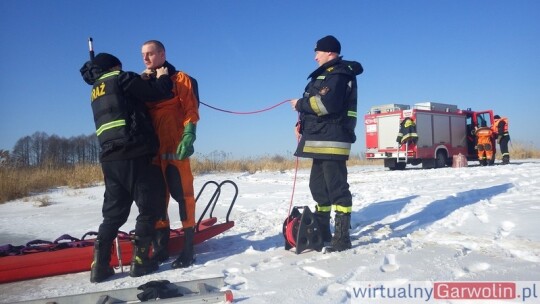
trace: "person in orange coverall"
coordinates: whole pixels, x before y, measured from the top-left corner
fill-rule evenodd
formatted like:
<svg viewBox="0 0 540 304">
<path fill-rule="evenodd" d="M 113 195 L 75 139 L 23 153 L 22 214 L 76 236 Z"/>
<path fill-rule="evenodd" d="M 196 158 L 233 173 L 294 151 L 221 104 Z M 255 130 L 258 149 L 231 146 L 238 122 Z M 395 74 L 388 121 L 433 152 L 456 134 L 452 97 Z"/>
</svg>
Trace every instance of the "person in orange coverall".
<svg viewBox="0 0 540 304">
<path fill-rule="evenodd" d="M 491 129 L 487 127 L 481 127 L 476 130 L 475 134 L 477 138 L 477 147 L 476 145 L 478 158 L 481 166 L 492 165 L 494 162 L 494 158 L 492 138 L 493 133 Z"/>
<path fill-rule="evenodd" d="M 172 268 L 181 268 L 188 267 L 194 263 L 194 249 L 195 203 L 193 181 L 193 175 L 191 170 L 189 158 L 194 152 L 193 144 L 196 137 L 196 125 L 199 120 L 198 105 L 198 99 L 196 95 L 196 81 L 184 72 L 178 71 L 173 65 L 166 61 L 166 54 L 164 45 L 156 40 L 149 40 L 142 45 L 142 56 L 146 69 L 143 73 L 143 77 L 151 81 L 155 80 L 155 70 L 163 66 L 167 67 L 174 84 L 173 92 L 174 98 L 158 103 L 146 103 L 160 142 L 159 151 L 154 163 L 160 165 L 166 181 L 168 193 L 178 202 L 185 239 L 183 249 L 179 256 L 172 264 Z M 166 201 L 160 204 L 160 216 L 156 224 L 156 236 L 153 243 L 154 252 L 153 258 L 162 263 L 169 258 L 168 245 L 170 230 L 170 225 L 168 215 L 168 206 L 169 194 Z"/>
</svg>

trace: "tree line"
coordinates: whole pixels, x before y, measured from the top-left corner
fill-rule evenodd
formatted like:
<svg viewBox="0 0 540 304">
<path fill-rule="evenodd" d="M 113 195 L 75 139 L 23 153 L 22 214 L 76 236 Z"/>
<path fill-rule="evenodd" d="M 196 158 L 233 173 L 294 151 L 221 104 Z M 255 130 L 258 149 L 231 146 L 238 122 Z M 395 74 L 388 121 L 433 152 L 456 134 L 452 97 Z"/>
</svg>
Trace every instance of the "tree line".
<svg viewBox="0 0 540 304">
<path fill-rule="evenodd" d="M 7 150 L 0 149 L 0 165 L 4 166 L 25 167 L 40 167 L 45 166 L 62 167 L 80 164 L 94 164 L 99 163 L 99 143 L 95 134 L 87 135 L 82 135 L 74 137 L 66 138 L 55 135 L 49 135 L 44 132 L 35 132 L 34 134 L 20 138 L 15 144 L 11 152 Z"/>
</svg>

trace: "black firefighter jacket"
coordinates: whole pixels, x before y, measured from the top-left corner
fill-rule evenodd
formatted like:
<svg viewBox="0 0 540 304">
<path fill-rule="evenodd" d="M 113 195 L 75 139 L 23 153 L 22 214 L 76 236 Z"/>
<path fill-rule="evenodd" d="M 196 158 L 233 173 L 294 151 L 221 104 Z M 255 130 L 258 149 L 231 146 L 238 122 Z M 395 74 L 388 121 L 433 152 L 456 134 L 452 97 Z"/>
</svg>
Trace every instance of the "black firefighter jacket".
<svg viewBox="0 0 540 304">
<path fill-rule="evenodd" d="M 300 115 L 300 131 L 302 135 L 295 154 L 295 156 L 318 159 L 345 160 L 349 158 L 352 143 L 356 140 L 354 129 L 356 125 L 357 111 L 357 85 L 356 76 L 362 73 L 363 69 L 360 63 L 353 61 L 346 61 L 339 57 L 324 64 L 309 75 L 310 81 L 306 87 L 304 97 L 298 100 L 296 108 Z"/>
<path fill-rule="evenodd" d="M 82 77 L 88 84 L 93 85 L 91 100 L 92 109 L 96 128 L 96 134 L 101 147 L 100 156 L 100 161 L 126 160 L 144 156 L 154 156 L 157 152 L 159 143 L 144 101 L 157 101 L 172 97 L 173 83 L 167 75 L 155 82 L 145 81 L 137 74 L 133 72 L 115 71 L 103 71 L 89 60 L 80 70 Z"/>
</svg>

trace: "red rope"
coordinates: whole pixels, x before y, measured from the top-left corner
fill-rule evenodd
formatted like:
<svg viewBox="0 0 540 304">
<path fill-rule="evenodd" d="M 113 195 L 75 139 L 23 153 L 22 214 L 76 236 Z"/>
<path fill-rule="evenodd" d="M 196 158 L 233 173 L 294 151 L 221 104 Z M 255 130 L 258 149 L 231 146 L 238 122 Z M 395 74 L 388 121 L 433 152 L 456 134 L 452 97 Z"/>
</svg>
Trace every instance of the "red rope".
<svg viewBox="0 0 540 304">
<path fill-rule="evenodd" d="M 299 159 L 300 158 L 296 157 L 295 164 L 295 171 L 293 181 L 293 187 L 291 197 L 286 225 L 286 237 L 289 243 L 294 247 L 296 243 L 292 234 L 294 224 L 294 220 L 290 220 L 290 216 L 294 199 L 295 189 L 296 185 L 298 168 L 299 164 Z M 232 114 L 243 115 L 255 114 L 263 112 L 268 111 L 290 101 L 291 100 L 287 99 L 277 104 L 267 108 L 259 110 L 247 112 L 242 112 L 227 110 L 215 107 L 207 104 L 203 102 L 200 103 L 210 108 L 215 110 Z M 298 114 L 298 124 L 300 119 Z M 298 137 L 298 143 L 300 140 Z"/>
<path fill-rule="evenodd" d="M 295 171 L 293 181 L 293 186 L 290 203 L 288 214 L 289 217 L 290 215 L 292 207 L 295 191 L 296 182 L 297 178 L 297 174 L 299 165 L 299 157 L 297 156 L 295 160 Z M 298 114 L 297 127 L 300 123 L 300 114 Z M 297 138 L 297 143 L 301 142 L 300 141 L 300 138 Z"/>
<path fill-rule="evenodd" d="M 281 105 L 287 102 L 289 102 L 289 100 L 287 99 L 277 104 L 267 108 L 259 110 L 247 112 L 242 112 L 227 110 L 215 107 L 207 104 L 203 102 L 199 102 L 202 104 L 208 107 L 218 111 L 234 114 L 243 115 L 255 114 L 263 112 L 268 111 Z"/>
<path fill-rule="evenodd" d="M 296 246 L 296 243 L 292 234 L 292 229 L 294 225 L 294 220 L 290 219 L 291 212 L 294 199 L 295 189 L 296 187 L 297 175 L 299 164 L 299 157 L 297 156 L 295 160 L 295 169 L 293 181 L 293 185 L 290 202 L 287 219 L 286 228 L 286 237 L 288 242 L 294 247 Z M 301 123 L 300 122 L 300 116 L 298 113 L 298 120 L 297 124 Z M 301 138 L 297 138 L 297 142 L 299 142 Z"/>
</svg>

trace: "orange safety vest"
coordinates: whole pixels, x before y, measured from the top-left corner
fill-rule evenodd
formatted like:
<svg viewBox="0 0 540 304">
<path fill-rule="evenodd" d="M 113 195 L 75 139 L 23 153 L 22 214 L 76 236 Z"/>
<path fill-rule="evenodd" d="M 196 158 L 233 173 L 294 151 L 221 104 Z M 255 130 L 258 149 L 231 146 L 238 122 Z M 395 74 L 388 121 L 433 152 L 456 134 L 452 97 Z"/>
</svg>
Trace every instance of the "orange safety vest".
<svg viewBox="0 0 540 304">
<path fill-rule="evenodd" d="M 499 124 L 502 122 L 500 121 L 504 121 L 504 127 L 503 134 L 498 134 L 501 135 L 508 135 L 508 119 L 505 117 L 498 119 L 495 120 L 493 125 L 492 127 L 492 131 L 497 134 L 499 133 Z"/>
</svg>

